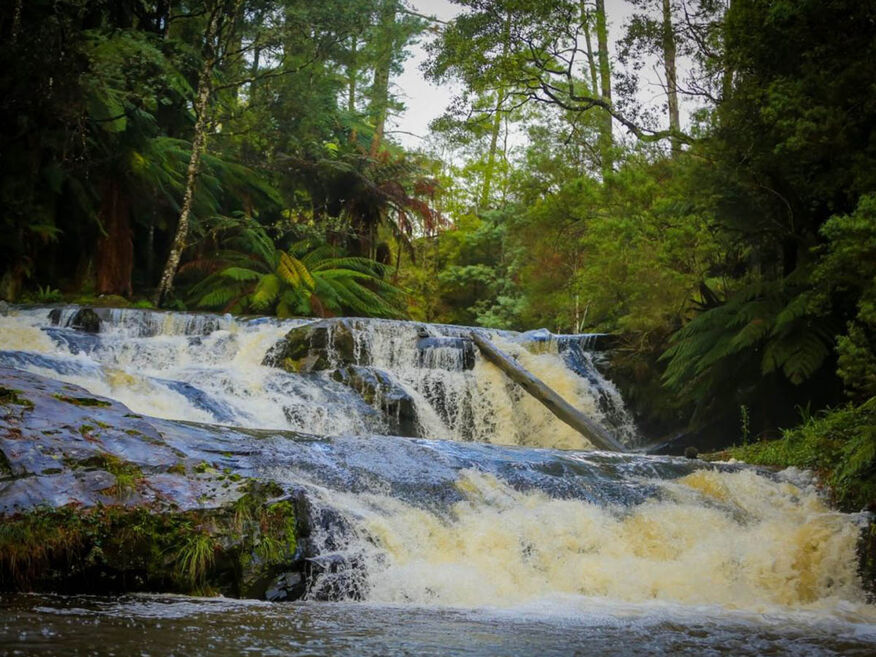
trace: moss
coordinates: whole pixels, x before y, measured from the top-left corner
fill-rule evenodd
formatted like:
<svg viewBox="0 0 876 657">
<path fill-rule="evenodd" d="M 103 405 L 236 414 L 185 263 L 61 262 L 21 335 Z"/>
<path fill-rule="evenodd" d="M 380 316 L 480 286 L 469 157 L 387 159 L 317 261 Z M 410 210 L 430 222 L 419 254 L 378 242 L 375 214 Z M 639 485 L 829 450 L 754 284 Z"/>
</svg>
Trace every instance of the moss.
<svg viewBox="0 0 876 657">
<path fill-rule="evenodd" d="M 29 410 L 33 409 L 34 405 L 33 402 L 26 398 L 22 397 L 22 391 L 2 386 L 0 386 L 0 405 L 12 405 L 21 406 Z"/>
<path fill-rule="evenodd" d="M 110 453 L 105 452 L 84 460 L 73 463 L 67 462 L 68 467 L 91 468 L 103 469 L 115 478 L 114 484 L 105 490 L 107 494 L 112 495 L 122 500 L 126 500 L 135 492 L 143 477 L 141 469 L 136 465 L 126 461 Z"/>
<path fill-rule="evenodd" d="M 182 475 L 186 474 L 185 464 L 181 461 L 168 468 L 168 473 L 178 474 Z"/>
<path fill-rule="evenodd" d="M 76 397 L 59 394 L 54 395 L 55 398 L 64 402 L 79 406 L 90 407 L 109 407 L 112 405 L 110 402 L 89 397 Z"/>
<path fill-rule="evenodd" d="M 0 584 L 4 589 L 65 588 L 69 586 L 79 590 L 100 589 L 160 590 L 187 591 L 173 576 L 171 555 L 191 528 L 192 521 L 189 517 L 152 514 L 146 508 L 133 509 L 112 506 L 87 509 L 68 507 L 57 509 L 43 509 L 6 518 L 0 528 Z"/>
<path fill-rule="evenodd" d="M 170 513 L 147 507 L 100 506 L 88 509 L 71 506 L 54 509 L 38 509 L 29 513 L 5 517 L 0 525 L 0 590 L 50 590 L 72 592 L 97 592 L 152 591 L 263 597 L 267 580 L 279 573 L 296 567 L 296 517 L 293 503 L 287 500 L 267 502 L 268 496 L 279 488 L 247 481 L 243 495 L 233 507 L 223 510 Z"/>
</svg>

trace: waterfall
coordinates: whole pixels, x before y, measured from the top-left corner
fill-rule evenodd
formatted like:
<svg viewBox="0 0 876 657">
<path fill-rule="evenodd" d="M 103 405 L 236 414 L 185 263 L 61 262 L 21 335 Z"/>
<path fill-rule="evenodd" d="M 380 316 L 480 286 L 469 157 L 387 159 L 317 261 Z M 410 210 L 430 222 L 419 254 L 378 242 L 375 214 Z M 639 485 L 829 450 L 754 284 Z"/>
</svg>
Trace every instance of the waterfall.
<svg viewBox="0 0 876 657">
<path fill-rule="evenodd" d="M 333 368 L 298 375 L 262 365 L 266 351 L 292 329 L 306 325 L 314 320 L 235 319 L 228 315 L 190 314 L 131 309 L 96 309 L 101 316 L 100 333 L 90 334 L 68 328 L 77 308 L 65 307 L 54 312 L 54 324 L 45 308 L 24 310 L 0 319 L 3 336 L 0 364 L 26 369 L 84 387 L 91 392 L 120 400 L 137 413 L 168 419 L 225 424 L 245 428 L 284 429 L 321 434 L 392 434 L 398 418 L 386 417 L 383 393 L 388 386 L 410 399 L 415 411 L 416 435 L 427 438 L 576 449 L 591 448 L 586 439 L 553 416 L 478 355 L 451 346 L 467 329 L 385 320 L 357 320 L 354 357 L 358 361 L 368 354 L 367 370 L 388 382 L 368 401 L 331 375 L 342 364 L 334 354 Z M 617 390 L 597 370 L 594 353 L 568 350 L 557 339 L 504 332 L 491 337 L 571 402 L 609 427 L 629 445 L 637 440 L 636 430 Z M 417 348 L 425 336 L 434 340 L 426 349 Z M 467 369 L 466 358 L 473 359 L 473 368 Z"/>
<path fill-rule="evenodd" d="M 739 465 L 599 451 L 525 393 L 472 347 L 469 328 L 383 320 L 283 320 L 98 308 L 100 331 L 91 334 L 70 327 L 78 309 L 28 308 L 0 317 L 0 365 L 38 374 L 124 403 L 132 411 L 146 416 L 174 453 L 222 471 L 274 482 L 307 500 L 300 550 L 309 564 L 309 598 L 450 607 L 506 607 L 563 610 L 684 608 L 733 610 L 748 614 L 802 614 L 801 618 L 876 624 L 876 609 L 867 603 L 857 568 L 856 546 L 863 517 L 831 511 L 806 472 L 774 473 Z M 639 438 L 617 390 L 602 374 L 592 337 L 489 331 L 491 342 L 630 447 Z M 308 353 L 298 360 L 281 357 L 295 334 Z"/>
</svg>

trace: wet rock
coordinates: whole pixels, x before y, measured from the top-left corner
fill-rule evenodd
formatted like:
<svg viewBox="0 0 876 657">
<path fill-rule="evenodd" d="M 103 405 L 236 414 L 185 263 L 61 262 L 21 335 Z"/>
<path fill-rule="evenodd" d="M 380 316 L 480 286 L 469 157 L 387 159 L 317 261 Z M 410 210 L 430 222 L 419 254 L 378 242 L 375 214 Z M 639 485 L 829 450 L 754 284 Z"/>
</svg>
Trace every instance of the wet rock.
<svg viewBox="0 0 876 657">
<path fill-rule="evenodd" d="M 69 327 L 75 330 L 91 333 L 99 333 L 101 322 L 100 318 L 96 312 L 90 308 L 82 308 L 74 314 L 69 323 Z"/>
<path fill-rule="evenodd" d="M 418 338 L 417 347 L 419 354 L 419 365 L 422 367 L 455 370 L 470 370 L 474 368 L 475 362 L 475 347 L 471 340 L 459 337 L 429 336 Z"/>
<path fill-rule="evenodd" d="M 273 602 L 298 600 L 302 598 L 306 592 L 306 584 L 302 573 L 296 572 L 286 572 L 275 578 L 268 586 L 265 593 L 265 599 Z"/>
<path fill-rule="evenodd" d="M 360 600 L 364 598 L 363 564 L 356 558 L 349 558 L 345 555 L 340 553 L 333 553 L 306 559 L 305 573 L 308 580 L 317 583 L 309 589 L 309 599 L 321 601 L 342 600 Z"/>
<path fill-rule="evenodd" d="M 365 329 L 361 320 L 347 318 L 324 320 L 294 328 L 282 339 L 267 352 L 262 364 L 280 368 L 290 372 L 309 372 L 332 369 L 338 366 L 351 364 L 366 365 L 371 361 L 366 345 L 356 337 Z"/>
<path fill-rule="evenodd" d="M 88 333 L 97 333 L 100 331 L 101 319 L 100 315 L 93 308 L 79 308 L 66 322 L 64 326 L 60 326 L 63 318 L 62 308 L 53 308 L 48 315 L 50 323 L 54 326 L 58 326 L 62 328 L 71 328 Z"/>
<path fill-rule="evenodd" d="M 417 413 L 414 400 L 402 387 L 396 384 L 386 372 L 366 367 L 352 365 L 347 367 L 334 370 L 330 375 L 332 379 L 349 387 L 357 392 L 365 402 L 381 411 L 391 434 L 409 437 L 419 437 Z"/>
<path fill-rule="evenodd" d="M 120 403 L 90 395 L 81 388 L 19 370 L 0 367 L 0 523 L 0 590 L 43 590 L 106 593 L 132 591 L 220 592 L 226 595 L 264 598 L 268 587 L 283 573 L 303 572 L 304 562 L 297 546 L 298 511 L 305 508 L 281 486 L 269 480 L 256 480 L 253 459 L 257 437 L 139 417 Z"/>
<path fill-rule="evenodd" d="M 9 311 L 9 305 L 6 301 L 2 300 L 0 300 L 0 316 L 7 316 Z"/>
</svg>

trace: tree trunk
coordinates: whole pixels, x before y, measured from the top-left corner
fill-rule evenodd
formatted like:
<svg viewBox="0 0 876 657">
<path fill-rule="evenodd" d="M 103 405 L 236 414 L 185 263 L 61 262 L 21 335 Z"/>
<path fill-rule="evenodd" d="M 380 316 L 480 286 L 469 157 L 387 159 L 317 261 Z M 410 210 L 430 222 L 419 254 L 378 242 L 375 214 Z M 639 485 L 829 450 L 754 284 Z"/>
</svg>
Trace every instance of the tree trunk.
<svg viewBox="0 0 876 657">
<path fill-rule="evenodd" d="M 590 15 L 587 9 L 585 0 L 582 0 L 581 4 L 582 18 L 581 17 L 583 27 L 587 52 L 587 57 L 591 83 L 591 92 L 594 96 L 599 94 L 598 70 L 592 46 L 590 23 Z"/>
<path fill-rule="evenodd" d="M 680 122 L 676 65 L 676 43 L 674 30 L 672 22 L 671 4 L 670 0 L 662 0 L 662 18 L 664 67 L 666 80 L 668 103 L 669 125 L 670 130 L 676 134 L 670 138 L 672 152 L 677 155 L 681 150 L 681 144 L 677 135 L 680 131 Z"/>
<path fill-rule="evenodd" d="M 196 120 L 190 159 L 187 171 L 186 186 L 176 232 L 160 282 L 152 302 L 158 307 L 166 295 L 172 290 L 173 282 L 187 240 L 195 187 L 200 167 L 200 160 L 206 146 L 208 108 L 211 91 L 212 75 L 216 60 L 216 49 L 222 17 L 222 10 L 215 6 L 209 20 L 205 41 L 203 65 L 200 72 L 195 106 Z"/>
<path fill-rule="evenodd" d="M 380 16 L 379 41 L 378 55 L 375 65 L 372 93 L 371 112 L 375 126 L 375 130 L 372 140 L 370 151 L 372 157 L 378 153 L 382 145 L 389 102 L 389 82 L 394 46 L 394 31 L 396 8 L 396 0 L 383 0 Z"/>
<path fill-rule="evenodd" d="M 130 220 L 130 201 L 116 180 L 110 178 L 105 184 L 103 189 L 100 213 L 100 219 L 105 232 L 97 241 L 96 284 L 98 294 L 107 294 L 132 296 L 133 247 L 133 235 Z"/>
<path fill-rule="evenodd" d="M 579 410 L 574 407 L 543 382 L 498 348 L 477 331 L 471 331 L 471 338 L 485 358 L 499 368 L 512 380 L 522 387 L 559 419 L 586 437 L 597 449 L 620 452 L 625 452 L 626 448 L 591 419 Z"/>
<path fill-rule="evenodd" d="M 504 85 L 497 90 L 497 100 L 491 128 L 491 138 L 486 169 L 478 204 L 479 208 L 486 208 L 489 203 L 498 145 L 498 139 L 502 124 L 502 110 L 506 97 Z M 511 14 L 509 12 L 506 16 L 503 44 L 503 58 L 507 56 L 510 45 Z"/>
<path fill-rule="evenodd" d="M 609 57 L 607 23 L 605 8 L 605 0 L 596 0 L 596 24 L 599 68 L 601 87 L 601 97 L 607 104 L 611 106 L 611 75 Z M 600 132 L 600 153 L 602 160 L 603 179 L 613 171 L 613 151 L 612 118 L 610 113 L 606 111 L 603 117 Z"/>
<path fill-rule="evenodd" d="M 356 111 L 356 101 L 357 87 L 358 67 L 357 63 L 358 53 L 358 38 L 353 34 L 351 41 L 350 62 L 347 67 L 348 89 L 347 107 L 348 111 L 351 115 Z"/>
</svg>

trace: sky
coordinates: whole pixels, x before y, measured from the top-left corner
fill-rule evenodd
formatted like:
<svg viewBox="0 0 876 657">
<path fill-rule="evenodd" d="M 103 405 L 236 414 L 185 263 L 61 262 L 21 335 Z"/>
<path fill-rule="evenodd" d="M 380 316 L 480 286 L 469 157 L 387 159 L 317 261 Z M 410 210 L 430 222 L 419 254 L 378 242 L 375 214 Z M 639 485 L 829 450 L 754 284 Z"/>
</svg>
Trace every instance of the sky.
<svg viewBox="0 0 876 657">
<path fill-rule="evenodd" d="M 390 129 L 403 132 L 393 134 L 394 138 L 410 149 L 425 145 L 422 138 L 427 136 L 429 123 L 442 114 L 449 104 L 453 96 L 453 86 L 437 86 L 425 80 L 424 75 L 420 68 L 427 58 L 422 42 L 410 47 L 411 56 L 405 63 L 403 75 L 393 80 L 396 92 L 406 106 L 406 110 L 402 115 L 395 118 Z M 434 16 L 443 21 L 449 21 L 459 13 L 459 7 L 446 0 L 413 0 L 409 3 L 418 13 Z"/>
<path fill-rule="evenodd" d="M 428 125 L 434 119 L 442 115 L 453 98 L 454 90 L 452 85 L 437 86 L 427 81 L 420 67 L 426 60 L 425 50 L 422 42 L 409 47 L 411 55 L 405 62 L 403 74 L 393 80 L 395 94 L 406 104 L 406 109 L 401 115 L 391 118 L 389 129 L 394 131 L 391 136 L 409 149 L 426 146 L 424 139 L 428 134 Z M 620 35 L 627 20 L 632 13 L 632 6 L 625 0 L 606 0 L 606 10 L 610 40 L 614 42 Z M 436 17 L 446 22 L 459 13 L 459 7 L 448 0 L 410 0 L 411 7 L 419 13 Z M 649 86 L 646 66 L 639 96 L 643 103 L 663 103 L 662 92 L 656 84 L 656 75 Z M 423 40 L 428 40 L 430 36 L 424 36 Z"/>
</svg>

